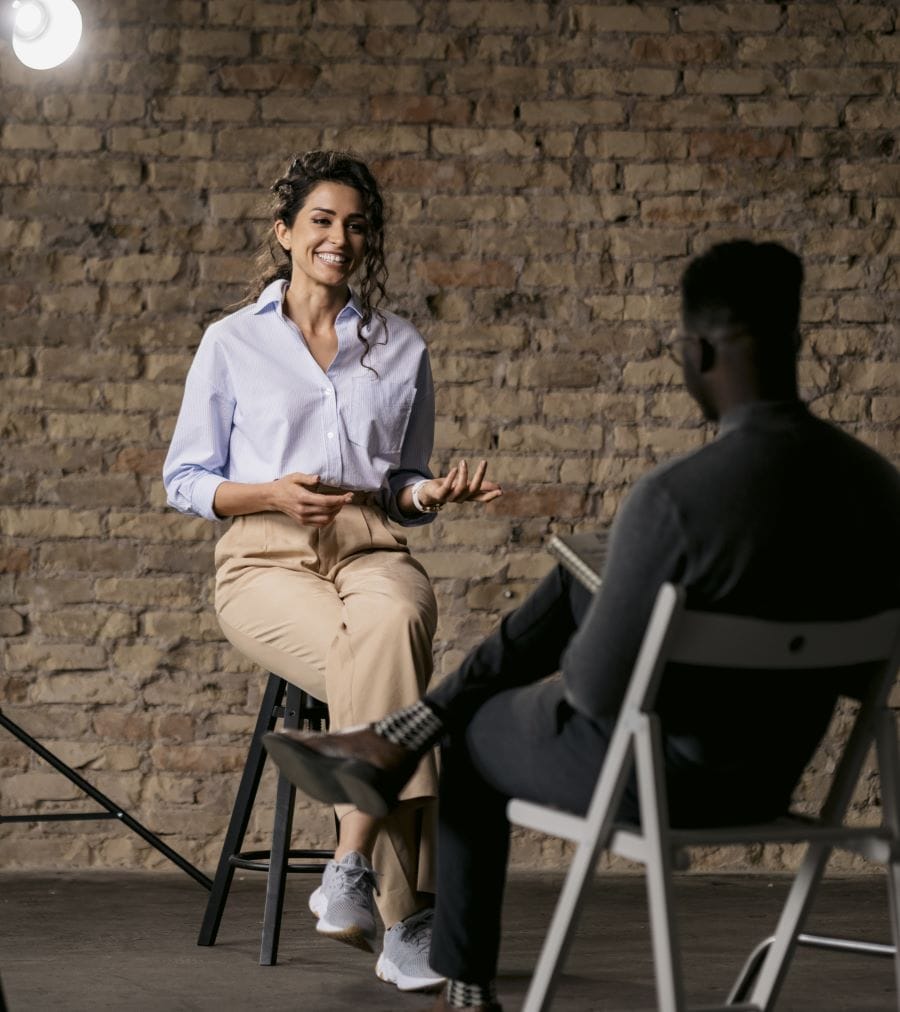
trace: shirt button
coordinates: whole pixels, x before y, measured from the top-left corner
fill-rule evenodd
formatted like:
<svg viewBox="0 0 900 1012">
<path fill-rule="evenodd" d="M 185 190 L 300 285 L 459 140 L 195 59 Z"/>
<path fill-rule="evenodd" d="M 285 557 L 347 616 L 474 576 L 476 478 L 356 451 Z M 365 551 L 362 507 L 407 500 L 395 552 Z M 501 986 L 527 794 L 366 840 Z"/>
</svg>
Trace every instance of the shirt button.
<svg viewBox="0 0 900 1012">
<path fill-rule="evenodd" d="M 328 432 L 327 434 L 327 438 L 332 439 L 333 439 L 335 435 L 334 432 Z"/>
</svg>

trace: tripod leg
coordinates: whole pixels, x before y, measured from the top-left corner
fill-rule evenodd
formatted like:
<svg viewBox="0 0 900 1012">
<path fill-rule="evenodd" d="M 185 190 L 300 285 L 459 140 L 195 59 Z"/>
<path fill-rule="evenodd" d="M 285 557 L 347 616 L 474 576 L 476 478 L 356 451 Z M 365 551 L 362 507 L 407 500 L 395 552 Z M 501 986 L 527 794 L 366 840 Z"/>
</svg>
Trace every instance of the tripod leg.
<svg viewBox="0 0 900 1012">
<path fill-rule="evenodd" d="M 207 889 L 211 888 L 212 882 L 191 863 L 162 841 L 159 837 L 136 820 L 108 797 L 83 778 L 74 770 L 0 711 L 0 724 L 30 749 L 121 822 Z M 35 821 L 41 821 L 38 816 Z"/>
</svg>

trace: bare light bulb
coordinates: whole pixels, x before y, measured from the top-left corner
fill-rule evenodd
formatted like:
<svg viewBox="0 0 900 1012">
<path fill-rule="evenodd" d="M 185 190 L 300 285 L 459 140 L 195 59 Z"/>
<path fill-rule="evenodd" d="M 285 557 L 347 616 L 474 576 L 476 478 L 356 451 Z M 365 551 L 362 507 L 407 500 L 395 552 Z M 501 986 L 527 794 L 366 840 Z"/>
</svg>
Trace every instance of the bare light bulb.
<svg viewBox="0 0 900 1012">
<path fill-rule="evenodd" d="M 75 50 L 80 40 L 82 29 L 82 20 L 80 12 L 73 0 L 13 0 L 13 50 L 21 62 L 32 69 L 50 69 L 64 62 Z"/>
<path fill-rule="evenodd" d="M 21 2 L 13 4 L 15 16 L 14 25 L 14 31 L 23 38 L 32 39 L 40 35 L 47 26 L 48 18 L 46 12 L 42 5 L 32 0 Z"/>
</svg>

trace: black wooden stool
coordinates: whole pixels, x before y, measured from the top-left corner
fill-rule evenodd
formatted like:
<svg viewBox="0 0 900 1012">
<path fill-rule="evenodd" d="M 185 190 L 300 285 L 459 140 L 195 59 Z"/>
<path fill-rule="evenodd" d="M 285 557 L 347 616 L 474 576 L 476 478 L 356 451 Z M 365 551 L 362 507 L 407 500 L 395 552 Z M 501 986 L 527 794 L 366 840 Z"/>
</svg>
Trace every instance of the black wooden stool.
<svg viewBox="0 0 900 1012">
<path fill-rule="evenodd" d="M 267 887 L 259 963 L 264 966 L 276 964 L 287 872 L 321 873 L 326 862 L 333 857 L 333 850 L 290 849 L 295 793 L 295 787 L 281 775 L 278 779 L 271 850 L 240 852 L 267 756 L 262 741 L 263 735 L 273 729 L 278 719 L 283 718 L 284 729 L 296 729 L 305 724 L 316 730 L 327 727 L 328 707 L 277 675 L 270 674 L 263 697 L 245 765 L 198 939 L 198 945 L 212 946 L 215 942 L 232 881 L 235 868 L 267 872 Z M 304 863 L 292 864 L 294 858 L 305 859 Z"/>
</svg>

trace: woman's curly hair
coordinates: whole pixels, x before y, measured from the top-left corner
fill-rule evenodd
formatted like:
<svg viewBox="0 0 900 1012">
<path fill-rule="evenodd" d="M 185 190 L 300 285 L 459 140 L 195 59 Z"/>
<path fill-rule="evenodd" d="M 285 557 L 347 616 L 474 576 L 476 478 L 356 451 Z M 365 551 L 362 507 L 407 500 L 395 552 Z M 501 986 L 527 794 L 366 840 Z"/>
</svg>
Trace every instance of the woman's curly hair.
<svg viewBox="0 0 900 1012">
<path fill-rule="evenodd" d="M 285 174 L 272 184 L 269 208 L 272 223 L 281 220 L 290 228 L 312 189 L 322 182 L 333 182 L 352 187 L 360 193 L 367 222 L 365 253 L 357 295 L 363 312 L 357 330 L 359 339 L 365 346 L 363 360 L 371 347 L 363 332 L 376 314 L 383 319 L 377 309 L 386 292 L 387 272 L 384 249 L 385 210 L 383 198 L 372 173 L 364 162 L 346 151 L 314 150 L 294 157 Z M 291 255 L 275 240 L 272 231 L 267 229 L 267 236 L 257 257 L 258 273 L 252 285 L 250 298 L 255 300 L 266 286 L 278 279 L 290 281 L 292 270 Z"/>
</svg>

